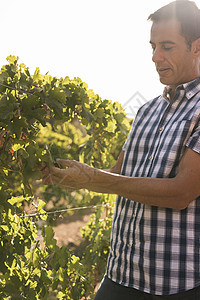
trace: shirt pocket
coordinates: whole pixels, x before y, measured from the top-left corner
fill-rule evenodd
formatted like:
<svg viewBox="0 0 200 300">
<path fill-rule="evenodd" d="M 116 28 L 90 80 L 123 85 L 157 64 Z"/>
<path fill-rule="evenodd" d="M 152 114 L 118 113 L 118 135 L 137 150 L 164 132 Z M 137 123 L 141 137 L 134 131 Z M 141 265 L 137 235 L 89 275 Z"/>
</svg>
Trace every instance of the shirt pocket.
<svg viewBox="0 0 200 300">
<path fill-rule="evenodd" d="M 179 121 L 173 123 L 173 124 L 163 127 L 155 154 L 153 163 L 150 172 L 150 177 L 161 177 L 159 178 L 168 177 L 174 177 L 176 174 L 178 165 L 185 150 L 186 144 L 192 132 L 191 120 L 185 119 Z"/>
<path fill-rule="evenodd" d="M 165 138 L 168 143 L 165 145 L 170 144 L 173 150 L 173 146 L 176 150 L 177 147 L 181 147 L 186 144 L 186 142 L 189 137 L 191 133 L 191 129 L 190 131 L 191 125 L 191 120 L 185 119 L 183 119 L 183 120 L 175 122 L 170 126 L 166 126 L 166 128 L 164 131 Z"/>
</svg>

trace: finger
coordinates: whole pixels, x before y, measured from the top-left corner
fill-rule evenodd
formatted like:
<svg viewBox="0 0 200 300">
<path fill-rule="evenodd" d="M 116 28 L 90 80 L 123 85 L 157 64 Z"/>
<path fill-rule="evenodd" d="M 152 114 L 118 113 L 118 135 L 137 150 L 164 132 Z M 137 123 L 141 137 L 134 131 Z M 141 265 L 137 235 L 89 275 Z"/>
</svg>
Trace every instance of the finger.
<svg viewBox="0 0 200 300">
<path fill-rule="evenodd" d="M 45 167 L 47 168 L 43 169 L 41 178 L 42 178 L 43 183 L 46 185 L 59 184 L 62 180 L 64 176 L 63 172 L 64 170 L 51 166 L 49 167 Z"/>
<path fill-rule="evenodd" d="M 50 173 L 50 169 L 47 167 L 46 167 L 41 170 L 42 174 L 41 178 L 42 177 L 43 178 L 47 177 Z"/>
<path fill-rule="evenodd" d="M 56 162 L 63 167 L 69 167 L 73 165 L 74 163 L 74 161 L 72 160 L 56 159 Z"/>
<path fill-rule="evenodd" d="M 51 174 L 47 174 L 49 175 L 43 177 L 42 180 L 43 184 L 47 185 L 51 185 L 55 183 L 54 182 L 52 175 L 51 177 Z"/>
<path fill-rule="evenodd" d="M 40 162 L 42 163 L 38 163 L 37 166 L 38 170 L 42 172 L 43 171 L 44 171 L 47 166 L 48 165 L 44 162 Z"/>
<path fill-rule="evenodd" d="M 61 180 L 59 177 L 55 176 L 50 173 L 49 173 L 45 176 L 43 176 L 42 180 L 45 185 L 51 185 L 58 184 L 62 181 Z"/>
<path fill-rule="evenodd" d="M 49 173 L 50 173 L 55 177 L 61 178 L 66 175 L 65 172 L 66 170 L 58 168 L 58 167 L 53 166 L 49 166 L 48 170 L 49 168 Z"/>
<path fill-rule="evenodd" d="M 44 177 L 42 181 L 43 181 L 43 184 L 48 185 L 53 185 L 57 184 L 62 188 L 69 190 L 74 190 L 76 189 L 73 184 L 64 183 L 62 179 L 49 173 L 46 177 Z"/>
</svg>

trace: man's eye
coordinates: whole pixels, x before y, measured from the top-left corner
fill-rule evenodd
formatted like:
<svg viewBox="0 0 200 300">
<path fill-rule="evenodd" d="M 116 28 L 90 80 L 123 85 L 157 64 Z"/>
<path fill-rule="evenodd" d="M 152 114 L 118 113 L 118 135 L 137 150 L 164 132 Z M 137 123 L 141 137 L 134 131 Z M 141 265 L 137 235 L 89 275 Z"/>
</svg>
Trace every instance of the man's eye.
<svg viewBox="0 0 200 300">
<path fill-rule="evenodd" d="M 163 49 L 167 51 L 171 50 L 173 48 L 171 47 L 165 47 L 164 45 Z"/>
</svg>

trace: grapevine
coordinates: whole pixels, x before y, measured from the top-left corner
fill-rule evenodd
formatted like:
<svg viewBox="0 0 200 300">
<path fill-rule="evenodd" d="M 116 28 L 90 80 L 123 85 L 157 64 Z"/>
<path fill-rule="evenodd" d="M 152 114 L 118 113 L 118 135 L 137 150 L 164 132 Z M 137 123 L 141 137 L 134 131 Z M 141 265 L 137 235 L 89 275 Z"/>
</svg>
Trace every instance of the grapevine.
<svg viewBox="0 0 200 300">
<path fill-rule="evenodd" d="M 111 224 L 111 215 L 102 223 L 98 220 L 100 212 L 96 212 L 91 222 L 83 231 L 84 237 L 88 239 L 89 245 L 82 258 L 76 257 L 71 250 L 65 247 L 58 247 L 55 239 L 53 230 L 47 219 L 47 215 L 41 215 L 44 222 L 42 229 L 43 246 L 38 238 L 38 216 L 33 219 L 20 217 L 26 214 L 24 209 L 26 205 L 34 204 L 36 212 L 42 214 L 45 206 L 51 199 L 56 206 L 63 197 L 67 207 L 83 204 L 94 204 L 109 201 L 106 196 L 84 191 L 77 191 L 72 194 L 57 187 L 42 187 L 40 167 L 41 164 L 53 164 L 57 157 L 80 160 L 95 167 L 107 168 L 114 164 L 130 128 L 130 123 L 127 119 L 124 111 L 119 103 L 110 100 L 102 99 L 96 94 L 79 78 L 70 79 L 69 77 L 59 78 L 41 74 L 38 67 L 32 76 L 24 63 L 19 64 L 19 57 L 9 56 L 7 65 L 2 66 L 0 73 L 0 238 L 0 299 L 48 299 L 49 295 L 55 294 L 56 299 L 85 299 L 93 295 L 95 286 L 94 273 L 102 256 L 105 265 L 105 256 L 109 250 L 108 237 Z M 89 269 L 86 261 L 92 251 Z M 99 248 L 95 246 L 97 235 L 99 240 Z M 38 184 L 42 190 L 37 196 Z M 114 211 L 112 206 L 110 212 Z"/>
</svg>

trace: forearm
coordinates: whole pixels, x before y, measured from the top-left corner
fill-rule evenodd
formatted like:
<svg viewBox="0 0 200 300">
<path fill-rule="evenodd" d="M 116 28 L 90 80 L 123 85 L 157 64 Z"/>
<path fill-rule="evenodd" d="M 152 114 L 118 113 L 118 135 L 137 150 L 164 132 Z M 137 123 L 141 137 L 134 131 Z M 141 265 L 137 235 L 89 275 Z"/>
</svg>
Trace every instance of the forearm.
<svg viewBox="0 0 200 300">
<path fill-rule="evenodd" d="M 191 149 L 188 149 L 180 162 L 176 177 L 172 178 L 129 177 L 97 169 L 76 161 L 58 160 L 60 165 L 67 169 L 61 169 L 54 167 L 44 168 L 42 177 L 44 184 L 57 184 L 61 187 L 67 189 L 82 189 L 82 188 L 97 192 L 112 194 L 117 194 L 134 201 L 154 206 L 177 209 L 182 209 L 187 207 L 191 201 L 200 196 L 200 173 L 199 169 L 200 161 L 200 155 Z M 118 165 L 117 170 L 121 170 L 121 161 Z"/>
<path fill-rule="evenodd" d="M 158 178 L 142 178 L 130 177 L 114 174 L 96 169 L 94 172 L 94 176 L 92 176 L 91 181 L 87 184 L 86 188 L 92 191 L 105 193 L 112 194 L 118 194 L 131 200 L 150 205 L 170 208 L 181 209 L 185 207 L 185 194 L 181 192 L 181 187 L 179 188 L 181 184 L 180 180 L 177 178 L 162 179 Z"/>
</svg>

